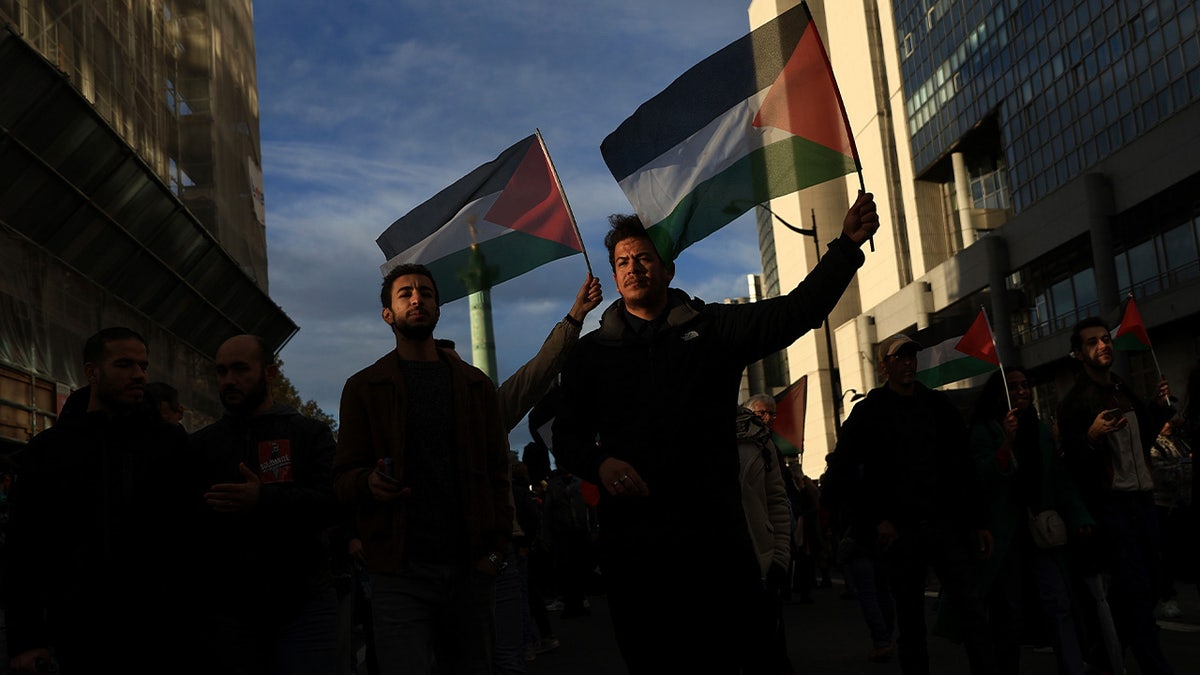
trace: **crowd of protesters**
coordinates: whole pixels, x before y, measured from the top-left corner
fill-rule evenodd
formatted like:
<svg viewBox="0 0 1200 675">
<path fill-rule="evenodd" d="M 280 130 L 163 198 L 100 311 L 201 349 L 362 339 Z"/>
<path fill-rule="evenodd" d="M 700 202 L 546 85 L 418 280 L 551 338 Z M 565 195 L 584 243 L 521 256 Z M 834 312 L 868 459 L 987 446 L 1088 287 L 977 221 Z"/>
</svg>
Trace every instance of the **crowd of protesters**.
<svg viewBox="0 0 1200 675">
<path fill-rule="evenodd" d="M 787 296 L 749 305 L 710 305 L 668 286 L 675 273 L 635 217 L 614 217 L 606 244 L 619 298 L 604 314 L 599 330 L 581 336 L 582 318 L 602 300 L 598 281 L 590 276 L 535 358 L 498 386 L 433 335 L 440 313 L 437 281 L 423 265 L 401 265 L 384 276 L 379 301 L 397 348 L 348 379 L 342 395 L 339 435 L 272 398 L 279 367 L 264 341 L 253 335 L 231 336 L 213 357 L 224 418 L 190 434 L 181 426 L 178 392 L 146 382 L 151 346 L 129 328 L 104 328 L 83 345 L 86 386 L 71 395 L 53 427 L 37 435 L 4 472 L 3 602 L 12 672 L 131 673 L 522 673 L 538 655 L 562 646 L 554 625 L 590 614 L 588 594 L 605 592 L 619 650 L 630 673 L 688 671 L 779 675 L 793 671 L 781 607 L 788 600 L 804 603 L 839 569 L 869 628 L 868 661 L 898 660 L 904 674 L 930 673 L 927 633 L 964 643 L 972 674 L 1018 674 L 1021 645 L 1051 646 L 1062 673 L 1121 672 L 1127 650 L 1145 673 L 1173 673 L 1158 643 L 1156 616 L 1178 616 L 1174 585 L 1194 567 L 1188 539 L 1200 371 L 1193 371 L 1182 411 L 1164 380 L 1144 397 L 1113 373 L 1113 341 L 1103 320 L 1087 319 L 1072 330 L 1071 349 L 1083 372 L 1049 422 L 1037 413 L 1029 373 L 1013 366 L 991 376 L 967 417 L 942 393 L 916 382 L 916 340 L 892 335 L 877 346 L 882 381 L 848 416 L 819 484 L 770 443 L 775 401 L 764 394 L 733 405 L 740 370 L 822 323 L 863 260 L 859 247 L 879 229 L 873 198 L 863 192 L 818 267 Z M 508 449 L 507 434 L 527 413 L 533 438 L 520 459 Z M 935 624 L 927 627 L 925 595 L 933 571 L 940 593 Z M 679 555 L 703 545 L 706 565 L 680 564 Z"/>
<path fill-rule="evenodd" d="M 1196 583 L 1195 526 L 1191 496 L 1194 478 L 1191 449 L 1199 428 L 1200 364 L 1192 368 L 1182 411 L 1164 377 L 1144 397 L 1112 371 L 1116 355 L 1107 323 L 1097 316 L 1080 321 L 1070 333 L 1070 353 L 1081 369 L 1076 384 L 1047 416 L 1038 415 L 1030 373 L 1017 365 L 995 371 L 981 388 L 968 415 L 963 415 L 945 394 L 917 382 L 917 355 L 922 346 L 902 333 L 883 340 L 876 357 L 883 383 L 854 408 L 843 427 L 823 481 L 825 505 L 833 511 L 847 583 L 855 587 L 872 642 L 867 659 L 880 662 L 897 655 L 905 674 L 931 672 L 926 638 L 929 632 L 963 644 L 972 674 L 1019 674 L 1021 646 L 1053 649 L 1060 673 L 1124 673 L 1127 654 L 1143 673 L 1174 673 L 1160 646 L 1156 620 L 1179 617 L 1175 582 Z M 935 572 L 938 601 L 935 625 L 926 628 L 923 595 L 928 587 L 927 571 Z"/>
</svg>

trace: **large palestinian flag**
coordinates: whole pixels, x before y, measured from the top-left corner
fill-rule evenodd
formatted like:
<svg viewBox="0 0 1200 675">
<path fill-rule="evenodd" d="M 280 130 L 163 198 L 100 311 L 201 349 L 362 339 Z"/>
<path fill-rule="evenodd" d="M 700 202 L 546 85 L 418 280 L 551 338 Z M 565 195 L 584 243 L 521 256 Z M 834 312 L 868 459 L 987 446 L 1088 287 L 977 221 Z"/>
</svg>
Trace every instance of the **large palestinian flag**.
<svg viewBox="0 0 1200 675">
<path fill-rule="evenodd" d="M 436 278 L 442 304 L 491 287 L 556 259 L 582 252 L 582 243 L 540 135 L 533 134 L 505 150 L 493 161 L 484 164 L 394 222 L 376 240 L 388 260 L 380 269 L 383 274 L 401 263 L 425 264 Z"/>
<path fill-rule="evenodd" d="M 686 247 L 702 239 L 760 203 L 858 170 L 858 157 L 825 49 L 805 3 L 800 4 L 696 65 L 636 111 L 602 142 L 601 150 L 606 163 L 650 233 L 664 259 L 673 259 Z"/>
</svg>

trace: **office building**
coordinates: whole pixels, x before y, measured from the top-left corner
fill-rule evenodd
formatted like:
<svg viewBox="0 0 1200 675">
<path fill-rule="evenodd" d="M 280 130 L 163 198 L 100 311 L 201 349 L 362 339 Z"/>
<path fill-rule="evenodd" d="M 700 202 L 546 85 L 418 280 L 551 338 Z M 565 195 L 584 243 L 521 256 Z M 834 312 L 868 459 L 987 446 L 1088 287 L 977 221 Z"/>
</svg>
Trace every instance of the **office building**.
<svg viewBox="0 0 1200 675">
<path fill-rule="evenodd" d="M 146 335 L 151 351 L 151 378 L 174 385 L 198 423 L 221 412 L 211 383 L 211 357 L 224 337 L 245 331 L 261 335 L 277 350 L 298 330 L 294 323 L 268 296 L 267 266 L 251 0 L 0 0 L 0 168 L 0 443 L 16 448 L 52 422 L 68 392 L 82 385 L 81 349 L 85 338 L 106 325 L 126 325 Z"/>
<path fill-rule="evenodd" d="M 862 162 L 864 181 L 880 205 L 881 229 L 866 264 L 830 319 L 831 344 L 816 330 L 787 350 L 788 382 L 809 375 L 805 471 L 819 476 L 853 394 L 878 386 L 873 350 L 881 339 L 903 331 L 929 346 L 963 332 L 982 308 L 988 312 L 1003 362 L 1025 365 L 1036 384 L 1036 405 L 1051 414 L 1079 371 L 1068 353 L 1069 330 L 1078 319 L 1095 314 L 1117 325 L 1124 297 L 1135 297 L 1155 351 L 1123 354 L 1117 365 L 1141 394 L 1149 391 L 1161 370 L 1181 398 L 1187 372 L 1200 354 L 1200 25 L 1196 4 L 1187 0 L 868 0 L 860 4 L 813 1 L 809 3 L 828 50 Z M 767 295 L 792 287 L 815 263 L 815 244 L 835 237 L 858 188 L 858 177 L 850 176 L 774 201 L 758 214 Z M 750 6 L 751 25 L 759 25 L 797 3 L 754 0 Z M 978 378 L 948 385 L 965 408 Z M 817 229 L 816 237 L 799 236 L 784 223 Z"/>
</svg>

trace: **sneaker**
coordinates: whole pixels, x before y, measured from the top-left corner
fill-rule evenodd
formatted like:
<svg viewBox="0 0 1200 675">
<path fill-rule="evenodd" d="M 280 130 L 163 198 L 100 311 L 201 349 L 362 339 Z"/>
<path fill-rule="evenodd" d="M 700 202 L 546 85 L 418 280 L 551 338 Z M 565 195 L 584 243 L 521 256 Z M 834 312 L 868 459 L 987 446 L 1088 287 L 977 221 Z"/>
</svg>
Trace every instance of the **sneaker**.
<svg viewBox="0 0 1200 675">
<path fill-rule="evenodd" d="M 547 611 L 560 611 L 564 609 L 565 603 L 561 599 L 557 599 L 552 602 L 545 605 Z"/>
<path fill-rule="evenodd" d="M 556 649 L 560 647 L 560 643 L 557 637 L 553 636 L 549 636 L 541 639 L 537 642 L 534 651 L 539 654 Z"/>
<path fill-rule="evenodd" d="M 1161 602 L 1158 613 L 1161 618 L 1170 619 L 1178 618 L 1183 614 L 1177 603 L 1174 599 Z"/>
<path fill-rule="evenodd" d="M 895 647 L 891 644 L 884 645 L 872 648 L 868 653 L 867 660 L 873 663 L 886 663 L 890 661 L 892 656 L 895 652 Z"/>
</svg>

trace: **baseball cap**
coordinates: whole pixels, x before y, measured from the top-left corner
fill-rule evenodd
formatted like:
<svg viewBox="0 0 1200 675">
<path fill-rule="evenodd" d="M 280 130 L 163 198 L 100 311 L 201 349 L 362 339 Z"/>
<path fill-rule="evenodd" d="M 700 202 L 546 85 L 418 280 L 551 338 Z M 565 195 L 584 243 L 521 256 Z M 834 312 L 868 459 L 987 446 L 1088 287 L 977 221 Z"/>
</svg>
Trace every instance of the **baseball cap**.
<svg viewBox="0 0 1200 675">
<path fill-rule="evenodd" d="M 921 344 L 903 334 L 897 334 L 883 340 L 879 345 L 877 354 L 880 361 L 899 352 L 903 348 L 908 347 L 914 351 L 918 351 L 923 348 Z"/>
</svg>

